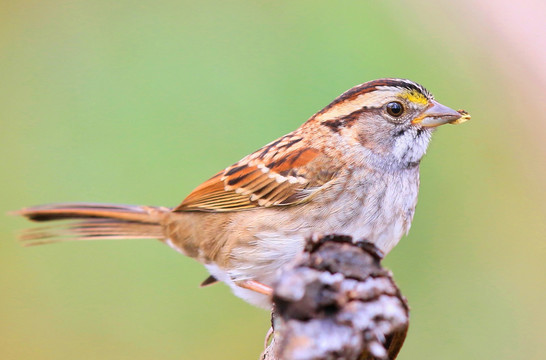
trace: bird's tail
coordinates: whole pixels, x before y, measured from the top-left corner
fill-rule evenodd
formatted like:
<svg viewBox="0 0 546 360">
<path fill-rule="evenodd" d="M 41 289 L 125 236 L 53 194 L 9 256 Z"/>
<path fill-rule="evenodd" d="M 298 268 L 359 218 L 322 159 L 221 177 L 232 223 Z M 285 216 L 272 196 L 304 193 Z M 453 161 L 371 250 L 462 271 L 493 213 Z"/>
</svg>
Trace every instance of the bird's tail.
<svg viewBox="0 0 546 360">
<path fill-rule="evenodd" d="M 163 239 L 165 235 L 161 223 L 170 211 L 170 208 L 142 206 L 83 203 L 61 203 L 44 205 L 27 208 L 14 212 L 13 214 L 23 216 L 33 221 L 42 222 L 54 221 L 55 223 L 49 226 L 31 228 L 23 231 L 19 238 L 28 246 L 73 240 L 131 239 Z"/>
</svg>

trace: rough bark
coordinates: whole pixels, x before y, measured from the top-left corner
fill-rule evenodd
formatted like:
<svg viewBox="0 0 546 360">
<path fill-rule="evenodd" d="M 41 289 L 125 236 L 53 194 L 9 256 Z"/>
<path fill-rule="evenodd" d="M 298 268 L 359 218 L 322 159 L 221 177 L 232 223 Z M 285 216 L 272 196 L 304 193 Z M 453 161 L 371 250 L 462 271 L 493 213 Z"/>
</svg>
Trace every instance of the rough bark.
<svg viewBox="0 0 546 360">
<path fill-rule="evenodd" d="M 261 360 L 302 360 L 345 359 L 350 360 L 395 359 L 404 341 L 409 324 L 407 303 L 394 282 L 391 273 L 381 267 L 380 262 L 382 255 L 372 244 L 359 242 L 353 243 L 352 238 L 347 236 L 330 235 L 320 238 L 309 239 L 303 255 L 290 267 L 284 270 L 274 288 L 273 299 L 272 325 L 274 330 L 272 340 L 261 356 Z"/>
</svg>

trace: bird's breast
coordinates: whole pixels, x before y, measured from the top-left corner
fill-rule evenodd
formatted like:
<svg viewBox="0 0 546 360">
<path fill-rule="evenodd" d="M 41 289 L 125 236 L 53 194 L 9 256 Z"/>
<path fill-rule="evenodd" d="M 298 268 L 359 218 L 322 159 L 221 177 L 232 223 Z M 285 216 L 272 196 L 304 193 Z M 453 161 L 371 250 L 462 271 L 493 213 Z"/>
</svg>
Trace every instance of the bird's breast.
<svg viewBox="0 0 546 360">
<path fill-rule="evenodd" d="M 299 207 L 296 211 L 287 211 L 292 218 L 287 220 L 288 225 L 286 234 L 306 236 L 313 234 L 329 234 L 333 233 L 351 235 L 356 241 L 366 241 L 374 244 L 386 254 L 399 242 L 400 238 L 408 232 L 412 221 L 417 201 L 419 182 L 418 167 L 397 172 L 380 172 L 363 169 L 354 170 L 345 174 L 329 189 L 309 203 Z"/>
<path fill-rule="evenodd" d="M 389 252 L 409 230 L 417 201 L 419 182 L 418 168 L 395 172 L 375 172 L 363 169 L 348 175 L 347 187 L 339 190 L 339 204 L 336 208 L 331 210 L 337 212 L 336 218 L 338 222 L 329 224 L 332 228 L 337 225 L 337 232 L 350 235 L 355 239 L 371 242 L 385 254 Z"/>
</svg>

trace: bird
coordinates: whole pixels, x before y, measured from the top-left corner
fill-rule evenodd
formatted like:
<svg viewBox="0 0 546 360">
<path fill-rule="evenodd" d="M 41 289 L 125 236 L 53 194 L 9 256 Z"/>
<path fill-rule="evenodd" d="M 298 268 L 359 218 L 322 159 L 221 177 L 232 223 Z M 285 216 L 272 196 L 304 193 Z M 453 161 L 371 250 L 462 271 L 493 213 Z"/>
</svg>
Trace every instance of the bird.
<svg viewBox="0 0 546 360">
<path fill-rule="evenodd" d="M 373 244 L 384 256 L 408 233 L 416 208 L 419 185 L 419 164 L 437 127 L 444 124 L 459 124 L 471 119 L 465 110 L 454 110 L 436 101 L 431 93 L 422 86 L 408 79 L 384 78 L 363 83 L 347 90 L 293 131 L 273 141 L 216 174 L 198 186 L 176 207 L 121 205 L 94 203 L 57 203 L 24 208 L 14 213 L 36 222 L 54 222 L 52 226 L 30 228 L 22 233 L 21 240 L 28 245 L 33 245 L 70 240 L 131 239 L 157 239 L 184 255 L 195 259 L 206 267 L 210 275 L 201 285 L 205 286 L 220 281 L 226 283 L 235 295 L 258 307 L 270 309 L 272 287 L 282 268 L 294 260 L 302 251 L 307 237 L 323 234 L 345 234 L 358 241 Z"/>
</svg>

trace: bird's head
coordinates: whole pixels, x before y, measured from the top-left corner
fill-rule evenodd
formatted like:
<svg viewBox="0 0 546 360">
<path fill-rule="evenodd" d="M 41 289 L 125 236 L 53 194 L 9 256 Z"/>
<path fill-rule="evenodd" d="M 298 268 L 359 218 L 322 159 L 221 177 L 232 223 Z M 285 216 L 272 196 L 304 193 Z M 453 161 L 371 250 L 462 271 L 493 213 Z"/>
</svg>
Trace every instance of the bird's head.
<svg viewBox="0 0 546 360">
<path fill-rule="evenodd" d="M 469 120 L 470 116 L 462 110 L 456 111 L 437 102 L 432 95 L 422 86 L 407 79 L 379 79 L 353 87 L 338 97 L 326 107 L 312 117 L 310 121 L 326 127 L 332 132 L 350 142 L 361 145 L 369 153 L 373 156 L 384 160 L 385 166 L 400 166 L 407 167 L 417 165 L 427 149 L 432 133 L 436 127 L 447 123 L 456 124 Z"/>
</svg>

